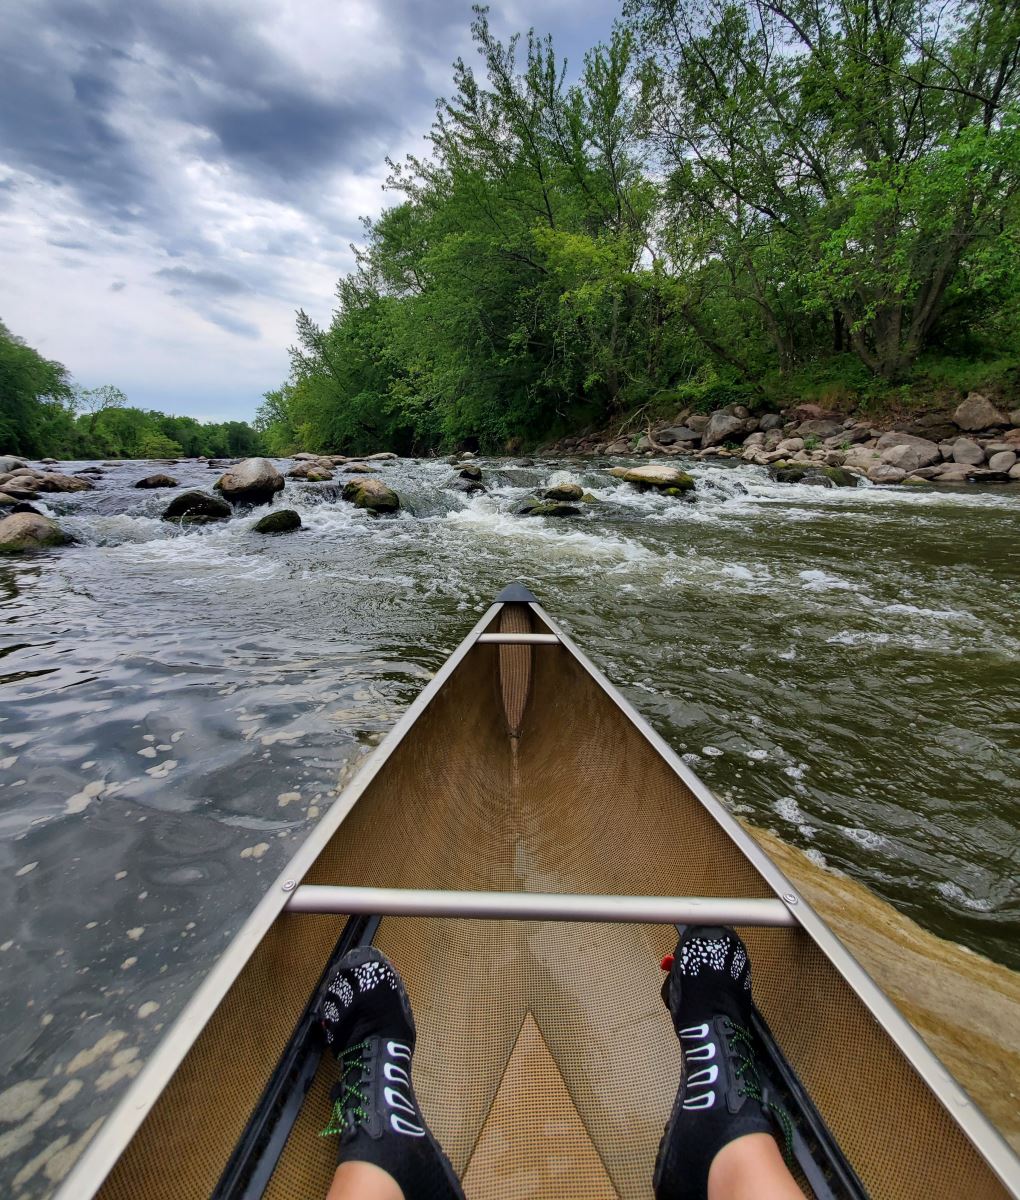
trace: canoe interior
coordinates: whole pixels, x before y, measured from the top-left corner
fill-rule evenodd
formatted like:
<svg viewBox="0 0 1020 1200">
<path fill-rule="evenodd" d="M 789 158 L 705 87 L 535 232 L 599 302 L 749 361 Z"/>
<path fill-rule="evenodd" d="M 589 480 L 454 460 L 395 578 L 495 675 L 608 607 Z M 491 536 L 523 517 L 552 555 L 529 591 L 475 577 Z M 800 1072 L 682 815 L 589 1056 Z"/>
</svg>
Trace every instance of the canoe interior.
<svg viewBox="0 0 1020 1200">
<path fill-rule="evenodd" d="M 388 760 L 304 878 L 304 883 L 588 893 L 771 896 L 769 885 L 645 738 L 565 647 L 475 645 Z M 405 978 L 419 1026 L 413 1076 L 426 1115 L 474 1200 L 650 1197 L 655 1150 L 676 1091 L 680 1065 L 678 1047 L 659 995 L 661 958 L 676 940 L 671 927 L 496 922 L 384 917 L 375 940 Z M 1009 1195 L 880 1026 L 807 935 L 791 929 L 747 929 L 756 1001 L 874 1200 L 982 1199 Z M 284 913 L 275 921 L 98 1193 L 106 1200 L 207 1200 L 342 928 L 343 917 Z M 323 1064 L 266 1193 L 270 1200 L 313 1200 L 327 1191 L 335 1159 L 335 1141 L 316 1136 L 328 1118 L 331 1065 Z M 547 630 L 529 606 L 512 603 L 496 613 L 491 631 Z"/>
</svg>

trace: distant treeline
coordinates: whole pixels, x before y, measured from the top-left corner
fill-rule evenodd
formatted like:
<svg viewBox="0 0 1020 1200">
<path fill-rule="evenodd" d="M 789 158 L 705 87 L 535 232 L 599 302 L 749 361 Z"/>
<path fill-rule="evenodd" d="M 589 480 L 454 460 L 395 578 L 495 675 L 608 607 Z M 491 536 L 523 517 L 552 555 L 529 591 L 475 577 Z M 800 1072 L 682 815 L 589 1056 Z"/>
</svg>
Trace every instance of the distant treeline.
<svg viewBox="0 0 1020 1200">
<path fill-rule="evenodd" d="M 1016 365 L 1020 340 L 1020 113 L 1020 6 L 1000 0 L 838 0 L 628 0 L 609 44 L 591 50 L 570 84 L 548 38 L 496 40 L 479 8 L 472 29 L 484 69 L 455 63 L 452 99 L 439 101 L 427 156 L 391 165 L 389 187 L 400 201 L 367 226 L 355 271 L 338 281 L 338 309 L 325 330 L 299 312 L 290 379 L 266 397 L 257 422 L 271 450 L 409 450 L 473 439 L 485 447 L 535 440 L 635 413 L 810 395 L 834 401 L 906 399 L 919 381 L 961 387 Z"/>
<path fill-rule="evenodd" d="M 248 423 L 234 421 L 208 425 L 189 417 L 171 416 L 130 406 L 124 393 L 110 385 L 87 390 L 76 386 L 64 365 L 44 358 L 0 323 L 0 454 L 20 454 L 30 458 L 169 458 L 187 456 L 244 456 L 259 453 L 262 439 Z"/>
</svg>

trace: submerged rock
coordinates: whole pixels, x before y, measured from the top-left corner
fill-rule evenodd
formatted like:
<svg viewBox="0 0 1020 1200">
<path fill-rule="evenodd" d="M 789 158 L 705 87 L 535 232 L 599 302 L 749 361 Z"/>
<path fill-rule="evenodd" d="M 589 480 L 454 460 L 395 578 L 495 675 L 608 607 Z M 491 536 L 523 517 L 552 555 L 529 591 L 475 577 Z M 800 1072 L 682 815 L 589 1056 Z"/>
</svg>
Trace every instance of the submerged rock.
<svg viewBox="0 0 1020 1200">
<path fill-rule="evenodd" d="M 177 480 L 165 474 L 154 474 L 137 481 L 134 485 L 136 488 L 151 489 L 173 487 L 180 486 Z"/>
<path fill-rule="evenodd" d="M 546 501 L 561 501 L 565 502 L 582 500 L 584 496 L 583 488 L 578 484 L 571 482 L 565 482 L 546 489 L 543 494 Z"/>
<path fill-rule="evenodd" d="M 292 531 L 301 527 L 301 517 L 296 511 L 288 509 L 277 509 L 260 518 L 253 528 L 254 532 L 261 534 L 274 534 Z"/>
<path fill-rule="evenodd" d="M 344 487 L 342 493 L 342 499 L 358 507 L 377 513 L 393 512 L 398 510 L 400 506 L 399 495 L 380 480 L 373 477 L 349 481 Z"/>
<path fill-rule="evenodd" d="M 174 498 L 162 514 L 163 520 L 178 520 L 186 524 L 202 524 L 227 519 L 233 514 L 229 504 L 219 498 L 200 491 L 189 491 Z"/>
<path fill-rule="evenodd" d="M 695 481 L 689 474 L 671 466 L 661 466 L 650 465 L 631 468 L 618 467 L 609 469 L 609 474 L 640 487 L 664 489 L 671 488 L 684 492 L 694 491 Z"/>
<path fill-rule="evenodd" d="M 0 553 L 11 554 L 67 544 L 72 540 L 49 518 L 36 513 L 18 512 L 0 520 Z"/>
<path fill-rule="evenodd" d="M 276 493 L 285 487 L 284 477 L 267 458 L 249 458 L 230 468 L 214 485 L 231 504 L 268 504 Z"/>
</svg>

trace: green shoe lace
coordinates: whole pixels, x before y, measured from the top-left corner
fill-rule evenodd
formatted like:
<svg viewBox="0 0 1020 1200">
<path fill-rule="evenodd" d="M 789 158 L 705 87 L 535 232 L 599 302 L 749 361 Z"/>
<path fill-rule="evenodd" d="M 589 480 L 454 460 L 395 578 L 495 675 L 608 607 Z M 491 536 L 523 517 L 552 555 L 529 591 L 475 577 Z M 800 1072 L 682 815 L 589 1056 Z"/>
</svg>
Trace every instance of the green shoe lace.
<svg viewBox="0 0 1020 1200">
<path fill-rule="evenodd" d="M 743 1085 L 738 1089 L 739 1096 L 747 1096 L 758 1103 L 766 1115 L 771 1116 L 782 1132 L 783 1140 L 782 1153 L 787 1166 L 792 1167 L 794 1161 L 793 1142 L 794 1127 L 792 1119 L 782 1103 L 765 1098 L 755 1056 L 755 1044 L 751 1032 L 726 1017 L 723 1023 L 735 1059 L 734 1068 Z"/>
<path fill-rule="evenodd" d="M 343 1133 L 347 1126 L 346 1117 L 349 1112 L 360 1123 L 368 1120 L 368 1113 L 365 1107 L 368 1098 L 360 1086 L 367 1063 L 366 1051 L 370 1043 L 366 1040 L 344 1050 L 338 1057 L 339 1077 L 333 1091 L 334 1103 L 328 1123 L 318 1136 L 323 1137 Z"/>
</svg>

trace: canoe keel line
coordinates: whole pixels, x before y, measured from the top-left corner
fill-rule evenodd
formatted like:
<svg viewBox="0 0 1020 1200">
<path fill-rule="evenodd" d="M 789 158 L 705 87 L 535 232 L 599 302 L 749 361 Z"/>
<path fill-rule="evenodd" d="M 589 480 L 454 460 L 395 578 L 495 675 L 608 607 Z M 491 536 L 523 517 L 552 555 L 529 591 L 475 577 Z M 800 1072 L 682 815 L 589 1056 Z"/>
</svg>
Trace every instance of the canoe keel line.
<svg viewBox="0 0 1020 1200">
<path fill-rule="evenodd" d="M 526 589 L 516 584 L 504 591 L 346 788 L 238 933 L 65 1182 L 58 1200 L 257 1200 L 310 1200 L 325 1194 L 335 1160 L 332 1142 L 316 1136 L 328 1112 L 333 1063 L 321 1051 L 314 1016 L 316 998 L 336 956 L 369 939 L 393 959 L 408 987 L 419 1029 L 414 1078 L 424 1112 L 462 1178 L 470 1200 L 650 1197 L 651 1165 L 680 1071 L 679 1050 L 658 992 L 658 960 L 675 944 L 674 922 L 737 924 L 754 961 L 759 1040 L 773 1081 L 795 1113 L 802 1184 L 820 1200 L 993 1200 L 1020 1195 L 1020 1163 L 897 1011 L 742 827 L 549 618 Z"/>
</svg>

